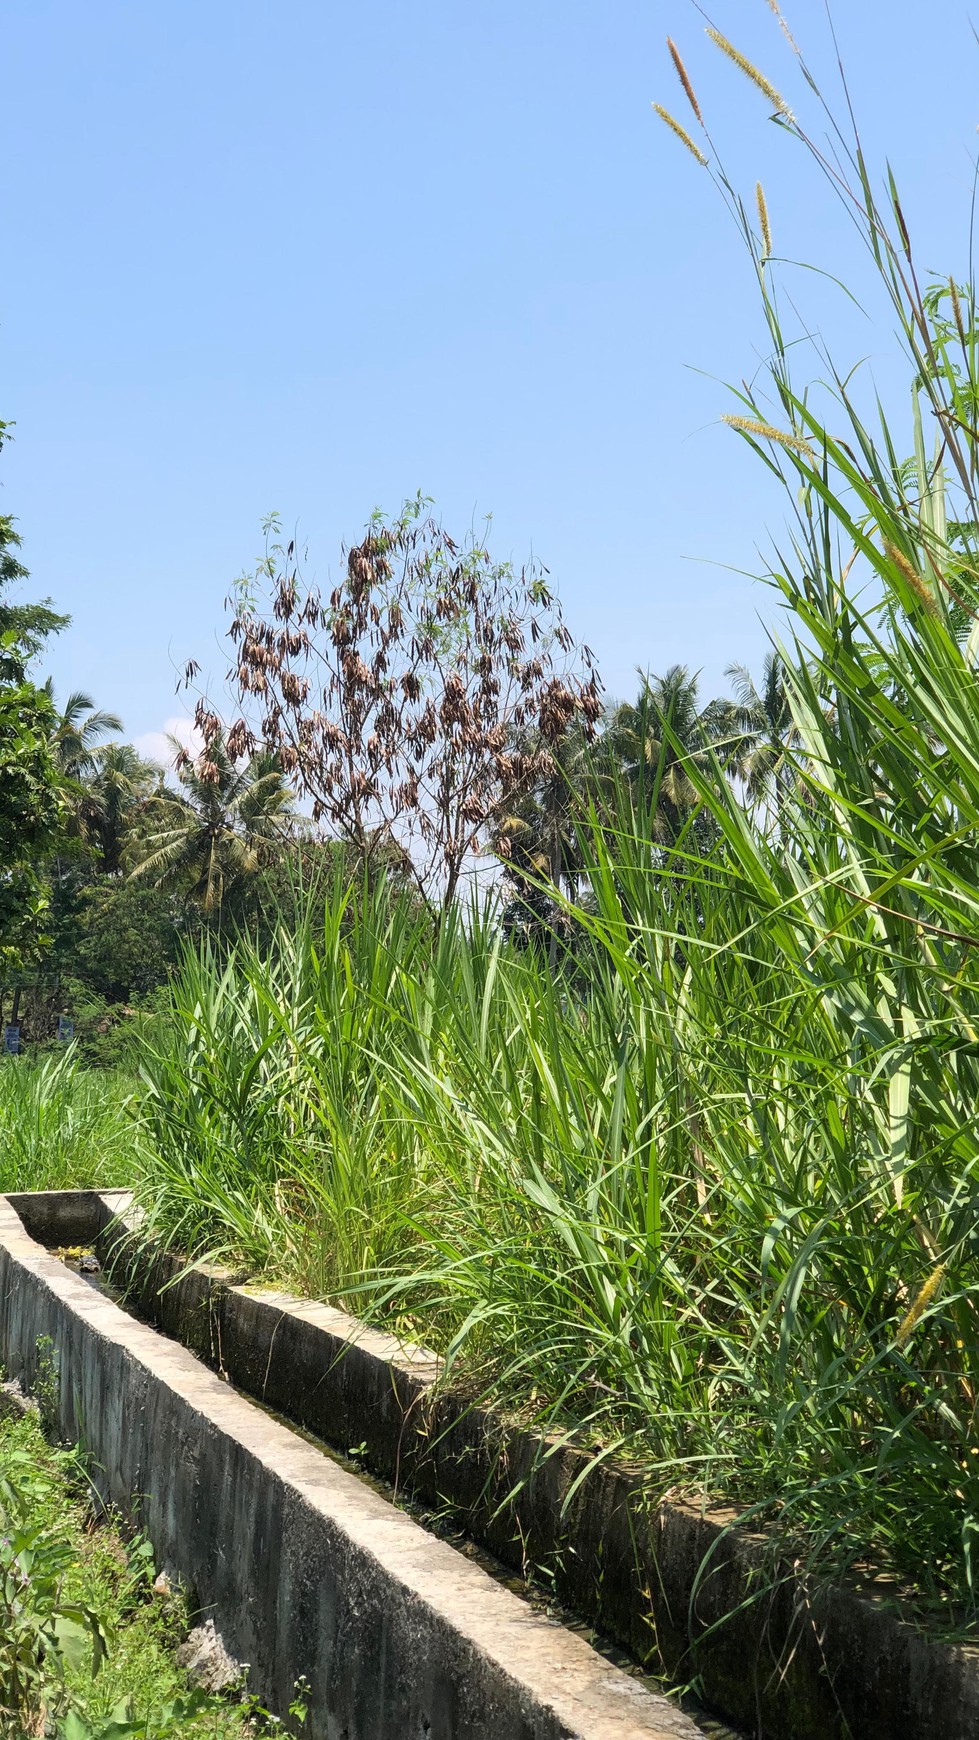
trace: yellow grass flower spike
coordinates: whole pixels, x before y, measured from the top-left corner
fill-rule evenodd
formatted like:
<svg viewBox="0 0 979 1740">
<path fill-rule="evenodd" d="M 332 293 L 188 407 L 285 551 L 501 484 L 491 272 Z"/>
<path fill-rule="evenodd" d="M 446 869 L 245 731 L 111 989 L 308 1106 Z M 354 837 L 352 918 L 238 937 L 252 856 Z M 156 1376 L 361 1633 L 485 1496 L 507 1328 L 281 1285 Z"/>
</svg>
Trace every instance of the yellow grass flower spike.
<svg viewBox="0 0 979 1740">
<path fill-rule="evenodd" d="M 720 420 L 736 430 L 765 439 L 802 454 L 811 461 L 815 461 L 813 450 L 805 439 L 780 430 L 774 426 L 740 415 L 724 414 Z"/>
<path fill-rule="evenodd" d="M 762 185 L 759 181 L 756 185 L 756 200 L 763 247 L 763 254 L 765 259 L 771 258 L 772 252 L 772 239 L 767 204 Z"/>
<path fill-rule="evenodd" d="M 702 166 L 707 166 L 708 160 L 686 131 L 679 123 L 664 107 L 657 103 L 653 103 L 652 107 L 657 114 L 674 133 Z"/>
<path fill-rule="evenodd" d="M 946 1273 L 946 1264 L 939 1264 L 931 1272 L 922 1286 L 900 1324 L 895 1336 L 895 1345 L 900 1346 L 905 1344 L 938 1291 Z"/>
<path fill-rule="evenodd" d="M 766 97 L 776 112 L 789 122 L 794 122 L 795 117 L 788 105 L 768 79 L 725 37 L 713 27 L 708 27 L 707 34 L 727 56 L 756 86 Z"/>
</svg>

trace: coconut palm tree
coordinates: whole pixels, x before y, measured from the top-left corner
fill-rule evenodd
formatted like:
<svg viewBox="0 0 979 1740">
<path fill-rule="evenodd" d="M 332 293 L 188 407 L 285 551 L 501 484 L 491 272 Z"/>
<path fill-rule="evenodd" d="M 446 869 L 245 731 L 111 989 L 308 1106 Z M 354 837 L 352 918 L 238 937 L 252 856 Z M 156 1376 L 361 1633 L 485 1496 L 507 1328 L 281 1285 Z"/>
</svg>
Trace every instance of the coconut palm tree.
<svg viewBox="0 0 979 1740">
<path fill-rule="evenodd" d="M 85 782 L 82 816 L 85 833 L 98 855 L 102 872 L 111 876 L 119 874 L 131 839 L 134 822 L 141 815 L 154 791 L 162 786 L 163 771 L 157 764 L 144 760 L 130 744 L 110 742 L 94 752 L 94 770 Z"/>
<path fill-rule="evenodd" d="M 698 793 L 690 768 L 711 766 L 714 756 L 726 767 L 736 768 L 741 746 L 735 707 L 729 700 L 715 699 L 700 707 L 698 676 L 677 664 L 658 677 L 640 673 L 642 684 L 636 703 L 621 703 L 610 709 L 601 741 L 607 779 L 624 781 L 635 803 L 645 808 L 655 803 L 654 828 L 663 845 L 675 842 L 687 820 L 700 810 Z"/>
<path fill-rule="evenodd" d="M 504 910 L 504 930 L 512 936 L 546 938 L 552 969 L 556 962 L 560 938 L 566 929 L 566 916 L 547 888 L 563 890 L 572 901 L 576 898 L 585 868 L 576 826 L 580 793 L 589 776 L 590 748 L 586 729 L 579 719 L 568 727 L 549 755 L 535 782 L 509 810 L 497 819 L 491 837 L 494 850 L 503 862 L 514 893 Z M 516 742 L 517 752 L 530 748 L 536 758 L 541 743 Z"/>
<path fill-rule="evenodd" d="M 508 812 L 497 819 L 492 836 L 494 848 L 510 867 L 511 875 L 527 874 L 548 879 L 555 887 L 563 887 L 573 899 L 582 873 L 582 857 L 575 830 L 576 797 L 589 773 L 589 744 L 586 730 L 579 720 L 570 725 L 549 754 L 543 771 Z M 528 745 L 536 757 L 540 748 L 538 739 Z M 515 745 L 518 751 L 529 748 L 523 741 Z"/>
<path fill-rule="evenodd" d="M 56 762 L 66 780 L 80 782 L 96 771 L 99 740 L 123 730 L 122 721 L 116 714 L 96 708 L 91 697 L 81 691 L 72 691 L 63 710 L 57 712 L 52 744 Z M 54 701 L 53 681 L 49 678 L 45 685 L 46 694 Z"/>
<path fill-rule="evenodd" d="M 97 769 L 100 740 L 110 733 L 122 730 L 122 722 L 115 714 L 96 708 L 91 697 L 81 691 L 71 692 L 63 709 L 58 709 L 54 695 L 53 680 L 49 677 L 42 690 L 51 705 L 50 747 L 66 812 L 66 835 L 88 841 L 90 824 L 95 810 L 89 787 L 89 781 Z M 55 862 L 60 874 L 62 859 L 59 850 Z"/>
<path fill-rule="evenodd" d="M 177 762 L 181 793 L 166 791 L 150 799 L 146 807 L 148 830 L 143 843 L 144 854 L 130 874 L 161 887 L 183 887 L 206 913 L 219 915 L 230 888 L 254 874 L 289 835 L 294 797 L 276 760 L 267 754 L 254 755 L 243 768 L 233 763 L 220 739 L 211 747 L 207 763 L 193 763 L 177 740 L 170 739 Z"/>
<path fill-rule="evenodd" d="M 757 688 L 747 667 L 734 663 L 725 670 L 735 689 L 737 727 L 742 736 L 739 771 L 744 781 L 748 799 L 756 804 L 770 802 L 779 810 L 794 780 L 795 754 L 800 744 L 800 736 L 793 716 L 786 682 L 784 661 L 777 651 L 766 654 L 762 670 L 761 688 Z"/>
</svg>

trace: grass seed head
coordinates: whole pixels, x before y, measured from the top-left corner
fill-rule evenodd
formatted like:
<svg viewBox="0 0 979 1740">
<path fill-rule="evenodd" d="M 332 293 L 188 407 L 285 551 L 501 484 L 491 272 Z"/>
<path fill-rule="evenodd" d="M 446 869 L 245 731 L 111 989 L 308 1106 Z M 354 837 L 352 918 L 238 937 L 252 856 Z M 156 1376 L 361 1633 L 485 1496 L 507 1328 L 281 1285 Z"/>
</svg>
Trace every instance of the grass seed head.
<svg viewBox="0 0 979 1740">
<path fill-rule="evenodd" d="M 897 569 L 930 615 L 937 617 L 939 613 L 937 603 L 933 593 L 925 580 L 900 549 L 889 541 L 885 541 L 884 548 L 886 556 Z"/>
<path fill-rule="evenodd" d="M 764 258 L 771 258 L 772 250 L 772 239 L 767 204 L 762 185 L 759 181 L 756 185 L 756 198 L 760 229 L 762 238 Z"/>
<path fill-rule="evenodd" d="M 793 51 L 798 54 L 799 50 L 776 0 L 767 0 L 768 5 L 775 16 L 786 39 Z"/>
<path fill-rule="evenodd" d="M 960 298 L 954 277 L 950 277 L 949 286 L 954 318 L 959 337 L 963 347 L 967 345 Z"/>
<path fill-rule="evenodd" d="M 682 86 L 698 122 L 703 126 L 703 118 L 699 104 L 683 62 L 677 49 L 671 38 L 667 37 L 667 45 L 676 70 Z"/>
<path fill-rule="evenodd" d="M 799 453 L 814 463 L 815 456 L 809 443 L 803 438 L 780 430 L 774 426 L 740 415 L 724 414 L 721 420 L 731 427 L 741 432 L 774 442 L 786 448 Z"/>
<path fill-rule="evenodd" d="M 946 1273 L 946 1264 L 939 1264 L 933 1269 L 920 1289 L 896 1331 L 895 1342 L 898 1347 L 905 1344 L 938 1291 Z"/>
<path fill-rule="evenodd" d="M 715 43 L 767 98 L 774 110 L 790 123 L 794 122 L 794 115 L 786 102 L 767 78 L 725 37 L 713 27 L 708 27 L 707 34 Z"/>
<path fill-rule="evenodd" d="M 681 141 L 702 166 L 707 166 L 708 160 L 686 131 L 672 115 L 664 107 L 657 103 L 653 103 L 652 107 L 657 114 Z"/>
</svg>

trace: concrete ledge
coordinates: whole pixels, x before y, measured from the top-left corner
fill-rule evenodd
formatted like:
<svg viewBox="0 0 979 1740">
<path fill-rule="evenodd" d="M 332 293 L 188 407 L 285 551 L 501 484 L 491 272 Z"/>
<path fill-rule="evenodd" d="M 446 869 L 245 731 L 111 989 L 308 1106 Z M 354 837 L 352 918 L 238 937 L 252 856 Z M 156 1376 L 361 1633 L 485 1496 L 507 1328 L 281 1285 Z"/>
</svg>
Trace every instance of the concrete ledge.
<svg viewBox="0 0 979 1740">
<path fill-rule="evenodd" d="M 653 1656 L 675 1681 L 697 1678 L 707 1701 L 766 1740 L 905 1740 L 974 1740 L 979 1733 L 979 1649 L 937 1641 L 906 1620 L 884 1586 L 855 1589 L 822 1586 L 775 1562 L 769 1541 L 733 1527 L 733 1513 L 651 1501 L 638 1472 L 593 1465 L 588 1457 L 433 1388 L 439 1369 L 434 1355 L 401 1344 L 326 1306 L 232 1285 L 228 1275 L 202 1269 L 183 1272 L 177 1260 L 141 1244 L 132 1231 L 120 1241 L 126 1199 L 115 1193 L 102 1199 L 99 1247 L 139 1309 L 239 1386 L 341 1450 L 365 1443 L 369 1467 L 432 1505 L 452 1505 L 472 1535 L 517 1570 L 529 1563 L 547 1570 L 562 1598 L 643 1661 Z M 70 1223 L 70 1205 L 56 1210 L 39 1198 L 24 1210 L 30 1224 Z M 80 1211 L 91 1225 L 91 1194 L 80 1192 Z"/>
<path fill-rule="evenodd" d="M 610 1740 L 695 1740 L 696 1728 L 672 1705 L 608 1663 L 577 1636 L 542 1617 L 347 1471 L 236 1394 L 185 1350 L 120 1310 L 32 1241 L 10 1201 L 0 1198 L 0 1360 L 30 1388 L 47 1349 L 54 1350 L 61 1431 L 86 1445 L 105 1499 L 138 1516 L 164 1564 L 188 1583 L 235 1655 L 250 1663 L 253 1686 L 276 1710 L 285 1711 L 300 1674 L 311 1682 L 311 1734 L 323 1740 Z M 64 1234 L 68 1216 L 49 1201 L 26 1211 L 31 1224 L 58 1225 L 59 1242 L 82 1242 Z"/>
<path fill-rule="evenodd" d="M 84 1190 L 11 1193 L 5 1198 L 14 1209 L 31 1238 L 48 1248 L 77 1245 L 94 1246 L 109 1221 L 117 1215 L 130 1214 L 132 1206 L 132 1193 L 125 1191 L 100 1192 Z"/>
<path fill-rule="evenodd" d="M 903 1620 L 883 1590 L 872 1594 L 818 1585 L 776 1565 L 765 1537 L 734 1529 L 732 1513 L 650 1502 L 640 1476 L 602 1465 L 594 1469 L 583 1453 L 505 1424 L 491 1413 L 431 1389 L 439 1368 L 433 1355 L 400 1344 L 329 1307 L 229 1285 L 226 1277 L 200 1270 L 181 1276 L 177 1261 L 131 1243 L 124 1257 L 129 1289 L 167 1332 L 192 1345 L 238 1385 L 342 1450 L 365 1442 L 370 1467 L 434 1505 L 451 1504 L 474 1536 L 518 1570 L 530 1563 L 549 1572 L 561 1598 L 644 1661 L 653 1655 L 675 1681 L 697 1677 L 705 1698 L 732 1719 L 778 1740 L 822 1740 L 833 1735 L 889 1740 L 911 1733 L 940 1740 L 974 1740 L 979 1732 L 979 1651 L 937 1642 Z M 119 1214 L 118 1197 L 105 1210 Z"/>
</svg>

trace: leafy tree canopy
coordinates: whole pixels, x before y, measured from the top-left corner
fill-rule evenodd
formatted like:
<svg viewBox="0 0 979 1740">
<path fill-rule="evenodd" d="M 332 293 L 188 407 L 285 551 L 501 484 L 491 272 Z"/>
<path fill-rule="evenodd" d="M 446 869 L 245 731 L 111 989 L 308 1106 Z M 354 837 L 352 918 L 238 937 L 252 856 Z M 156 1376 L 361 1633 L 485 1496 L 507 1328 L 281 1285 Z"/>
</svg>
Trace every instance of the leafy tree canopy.
<svg viewBox="0 0 979 1740">
<path fill-rule="evenodd" d="M 293 796 L 275 756 L 256 752 L 242 767 L 229 754 L 222 738 L 211 743 L 206 769 L 195 766 L 177 741 L 172 740 L 178 759 L 179 794 L 166 790 L 150 800 L 147 809 L 147 831 L 133 875 L 161 888 L 183 888 L 206 913 L 219 913 L 226 896 L 235 884 L 256 874 L 290 836 Z"/>
<path fill-rule="evenodd" d="M 16 681 L 23 677 L 26 666 L 39 652 L 47 636 L 64 628 L 70 619 L 53 611 L 50 599 L 35 603 L 13 601 L 8 595 L 9 588 L 28 578 L 28 572 L 18 558 L 21 541 L 12 516 L 0 514 L 0 681 Z M 0 451 L 8 437 L 11 424 L 0 421 Z"/>
<path fill-rule="evenodd" d="M 10 516 L 0 516 L 0 865 L 0 967 L 6 972 L 32 954 L 41 944 L 48 895 L 38 862 L 53 842 L 63 821 L 63 809 L 51 740 L 55 715 L 49 695 L 29 680 L 25 670 L 47 635 L 65 624 L 66 618 L 56 616 L 46 604 L 13 604 L 7 597 L 8 588 L 27 577 L 16 553 L 21 543 Z M 0 448 L 10 426 L 0 422 Z"/>
</svg>

